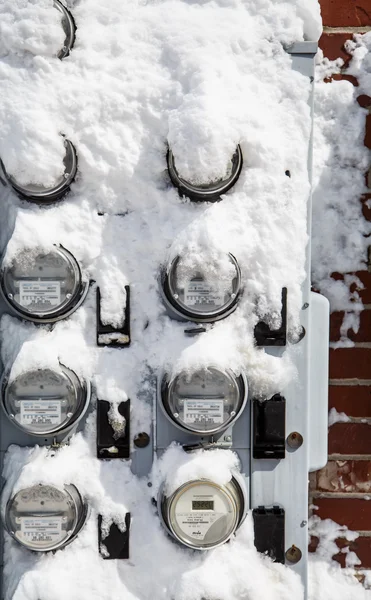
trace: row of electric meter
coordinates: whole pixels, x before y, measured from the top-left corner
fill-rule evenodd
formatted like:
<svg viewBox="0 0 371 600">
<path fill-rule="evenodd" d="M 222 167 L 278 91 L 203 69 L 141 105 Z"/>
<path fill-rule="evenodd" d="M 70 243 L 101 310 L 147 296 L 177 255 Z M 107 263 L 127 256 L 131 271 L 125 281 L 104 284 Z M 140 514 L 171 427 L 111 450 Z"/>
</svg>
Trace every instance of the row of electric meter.
<svg viewBox="0 0 371 600">
<path fill-rule="evenodd" d="M 89 288 L 89 281 L 85 278 L 75 257 L 66 249 L 57 245 L 53 250 L 46 253 L 37 249 L 33 251 L 25 250 L 21 252 L 8 265 L 4 260 L 1 270 L 0 290 L 4 299 L 13 313 L 22 318 L 37 323 L 52 323 L 67 317 L 81 305 L 85 298 Z M 227 316 L 236 308 L 242 291 L 241 274 L 237 261 L 231 254 L 226 257 L 232 269 L 227 280 L 211 282 L 207 279 L 208 264 L 201 264 L 179 276 L 179 272 L 182 268 L 182 258 L 178 256 L 161 273 L 161 293 L 170 316 L 180 320 L 211 323 Z"/>
</svg>

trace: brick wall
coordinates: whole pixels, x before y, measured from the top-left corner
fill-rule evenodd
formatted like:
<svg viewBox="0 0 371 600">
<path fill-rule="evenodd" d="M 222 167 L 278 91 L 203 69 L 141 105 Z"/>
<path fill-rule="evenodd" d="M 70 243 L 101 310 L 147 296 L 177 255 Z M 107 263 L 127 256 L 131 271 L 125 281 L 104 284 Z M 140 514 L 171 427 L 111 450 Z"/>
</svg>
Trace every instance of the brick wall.
<svg viewBox="0 0 371 600">
<path fill-rule="evenodd" d="M 346 546 L 357 554 L 362 563 L 361 568 L 371 569 L 371 265 L 370 269 L 356 273 L 366 289 L 358 290 L 365 307 L 360 319 L 360 328 L 357 334 L 348 331 L 349 338 L 356 342 L 353 348 L 330 349 L 330 374 L 329 407 L 345 413 L 350 417 L 350 422 L 334 424 L 329 431 L 329 461 L 325 468 L 312 475 L 310 484 L 312 502 L 319 508 L 316 512 L 322 519 L 329 518 L 361 534 L 354 542 L 338 539 L 339 553 L 334 558 L 345 566 L 345 553 L 340 551 Z M 354 32 L 361 33 L 371 30 L 371 0 L 320 0 L 324 27 L 324 32 L 320 40 L 320 46 L 329 59 L 343 58 L 346 66 L 350 59 L 344 48 L 346 40 L 351 39 Z M 371 97 L 359 96 L 358 101 L 361 106 L 369 109 L 366 124 L 365 144 L 371 149 Z M 340 328 L 344 313 L 334 312 L 331 317 L 331 341 L 337 341 L 340 337 Z M 363 212 L 366 219 L 371 220 L 371 211 L 364 204 L 367 199 L 371 199 L 371 192 L 359 201 L 363 203 Z M 356 87 L 356 79 L 340 73 L 333 79 L 347 79 Z M 343 274 L 334 274 L 334 278 L 342 278 Z M 314 549 L 316 544 L 314 539 L 310 548 Z M 371 189 L 371 176 L 368 183 Z M 351 291 L 357 290 L 355 284 Z"/>
</svg>

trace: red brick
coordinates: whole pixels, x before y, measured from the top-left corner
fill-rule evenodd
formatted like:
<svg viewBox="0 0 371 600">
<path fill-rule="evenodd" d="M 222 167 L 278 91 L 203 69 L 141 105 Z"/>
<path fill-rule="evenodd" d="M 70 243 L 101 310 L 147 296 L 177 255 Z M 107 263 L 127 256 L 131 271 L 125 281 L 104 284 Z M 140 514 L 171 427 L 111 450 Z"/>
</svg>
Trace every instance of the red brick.
<svg viewBox="0 0 371 600">
<path fill-rule="evenodd" d="M 366 124 L 365 137 L 364 142 L 365 146 L 371 149 L 371 114 L 368 114 L 366 118 Z"/>
<path fill-rule="evenodd" d="M 353 33 L 337 33 L 333 34 L 323 33 L 319 41 L 319 47 L 323 50 L 324 56 L 332 60 L 339 58 L 343 59 L 345 64 L 344 66 L 348 64 L 351 60 L 351 56 L 347 53 L 344 47 L 345 42 L 353 38 Z"/>
<path fill-rule="evenodd" d="M 371 221 L 371 194 L 366 194 L 361 197 L 363 215 L 366 220 Z"/>
<path fill-rule="evenodd" d="M 328 450 L 329 454 L 371 454 L 371 425 L 364 423 L 343 423 L 339 422 L 330 427 L 328 439 Z"/>
<path fill-rule="evenodd" d="M 319 508 L 314 512 L 322 519 L 331 519 L 341 525 L 345 525 L 351 530 L 355 531 L 360 530 L 367 531 L 371 531 L 371 501 L 355 498 L 315 498 L 312 503 Z"/>
<path fill-rule="evenodd" d="M 362 564 L 358 566 L 369 569 L 371 566 L 371 537 L 365 536 L 359 536 L 355 541 L 349 541 L 344 538 L 340 538 L 336 540 L 336 543 L 340 549 L 347 548 L 352 552 L 355 552 Z M 334 555 L 333 559 L 340 563 L 342 567 L 345 567 L 346 559 L 346 553 L 339 552 L 339 554 Z"/>
<path fill-rule="evenodd" d="M 337 27 L 366 27 L 371 25 L 371 6 L 369 0 L 320 0 L 322 17 L 324 26 Z"/>
<path fill-rule="evenodd" d="M 317 489 L 324 492 L 364 493 L 370 493 L 371 489 L 371 460 L 338 460 L 334 461 L 330 460 L 325 467 L 317 472 Z"/>
<path fill-rule="evenodd" d="M 357 87 L 359 86 L 359 83 L 356 77 L 342 73 L 336 73 L 338 74 L 334 74 L 329 78 L 325 79 L 325 82 L 331 82 L 332 80 L 341 81 L 343 80 L 348 81 L 354 86 Z"/>
<path fill-rule="evenodd" d="M 363 310 L 359 316 L 359 329 L 356 334 L 352 329 L 348 329 L 347 335 L 352 341 L 359 342 L 371 342 L 371 310 Z M 344 312 L 335 312 L 331 314 L 330 321 L 330 337 L 331 341 L 338 341 L 340 338 L 340 328 L 342 324 L 344 316 Z M 370 367 L 370 379 L 371 377 L 371 365 Z"/>
<path fill-rule="evenodd" d="M 330 349 L 330 379 L 356 378 L 363 379 L 371 379 L 371 348 L 362 348 L 354 347 L 352 348 L 344 348 Z"/>
<path fill-rule="evenodd" d="M 329 409 L 334 408 L 339 412 L 345 412 L 348 416 L 355 417 L 371 417 L 371 386 L 364 386 L 360 385 L 352 386 L 345 386 L 329 385 Z"/>
<path fill-rule="evenodd" d="M 370 97 L 366 95 L 361 95 L 357 97 L 357 101 L 359 105 L 363 108 L 371 108 L 371 97 Z"/>
<path fill-rule="evenodd" d="M 358 277 L 363 284 L 365 286 L 363 290 L 359 290 L 359 294 L 364 304 L 371 304 L 371 272 L 364 270 L 366 271 L 359 271 L 355 273 L 357 277 Z"/>
</svg>

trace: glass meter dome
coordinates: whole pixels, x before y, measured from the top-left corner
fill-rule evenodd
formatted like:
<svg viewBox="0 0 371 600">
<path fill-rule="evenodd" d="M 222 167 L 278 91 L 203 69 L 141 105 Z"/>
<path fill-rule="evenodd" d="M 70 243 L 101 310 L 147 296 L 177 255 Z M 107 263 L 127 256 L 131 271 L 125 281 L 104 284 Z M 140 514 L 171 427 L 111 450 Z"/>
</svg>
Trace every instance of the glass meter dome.
<svg viewBox="0 0 371 600">
<path fill-rule="evenodd" d="M 248 388 L 246 379 L 244 375 L 237 376 L 230 370 L 222 371 L 214 367 L 210 367 L 190 373 L 182 372 L 172 379 L 165 374 L 162 380 L 161 389 L 162 406 L 167 417 L 176 425 L 182 429 L 200 435 L 210 435 L 224 430 L 238 418 L 246 404 Z"/>
<path fill-rule="evenodd" d="M 38 184 L 31 183 L 27 184 L 22 184 L 18 182 L 16 177 L 7 173 L 4 163 L 0 160 L 0 166 L 5 178 L 15 191 L 22 199 L 41 204 L 48 204 L 61 199 L 69 190 L 77 172 L 77 156 L 76 151 L 72 143 L 68 140 L 64 140 L 66 153 L 63 161 L 64 167 L 64 172 L 54 184 L 50 186 L 45 186 Z"/>
<path fill-rule="evenodd" d="M 31 550 L 38 552 L 43 552 L 60 549 L 73 540 L 78 534 L 85 522 L 87 514 L 87 508 L 77 488 L 72 485 L 67 485 L 62 488 L 41 484 L 22 489 L 8 500 L 5 512 L 5 527 L 7 531 L 17 542 Z"/>
<path fill-rule="evenodd" d="M 29 434 L 37 436 L 54 435 L 71 428 L 84 414 L 89 404 L 90 398 L 90 384 L 80 380 L 74 372 L 60 364 L 59 370 L 43 369 L 31 370 L 21 374 L 9 383 L 7 377 L 3 379 L 1 388 L 3 407 L 7 415 L 14 424 Z"/>
<path fill-rule="evenodd" d="M 1 281 L 1 290 L 5 299 L 15 313 L 24 319 L 39 323 L 51 323 L 69 316 L 83 301 L 88 290 L 88 282 L 83 282 L 80 267 L 73 255 L 64 248 L 56 246 L 53 250 L 47 253 L 41 251 L 31 252 L 25 250 L 18 254 L 10 266 L 2 266 Z"/>
<path fill-rule="evenodd" d="M 160 517 L 168 532 L 180 543 L 190 548 L 198 550 L 208 550 L 221 545 L 228 541 L 242 522 L 245 516 L 247 508 L 247 498 L 245 485 L 241 477 L 235 475 L 226 484 L 222 485 L 206 479 L 193 480 L 185 483 L 169 496 L 164 493 L 164 489 L 160 489 L 158 506 L 161 512 Z"/>
<path fill-rule="evenodd" d="M 60 0 L 53 0 L 53 6 L 61 13 L 62 17 L 62 25 L 65 35 L 65 39 L 64 44 L 58 54 L 58 58 L 62 60 L 64 58 L 68 56 L 74 44 L 75 40 L 76 26 L 73 18 L 71 14 Z"/>
<path fill-rule="evenodd" d="M 208 281 L 208 267 L 207 263 L 200 266 L 200 270 L 191 270 L 186 277 L 180 277 L 179 270 L 181 260 L 179 256 L 174 259 L 167 270 L 163 273 L 162 282 L 165 303 L 170 310 L 170 315 L 177 319 L 203 323 L 216 321 L 226 317 L 236 309 L 238 300 L 241 293 L 241 272 L 238 264 L 233 254 L 228 254 L 232 273 L 228 279 L 224 278 Z"/>
<path fill-rule="evenodd" d="M 242 148 L 238 145 L 228 167 L 226 176 L 216 181 L 205 184 L 194 184 L 186 180 L 180 176 L 176 168 L 174 156 L 170 148 L 167 152 L 167 160 L 168 172 L 173 185 L 178 188 L 180 194 L 188 197 L 194 201 L 214 201 L 219 200 L 221 195 L 225 193 L 234 186 L 240 175 L 243 164 Z"/>
</svg>

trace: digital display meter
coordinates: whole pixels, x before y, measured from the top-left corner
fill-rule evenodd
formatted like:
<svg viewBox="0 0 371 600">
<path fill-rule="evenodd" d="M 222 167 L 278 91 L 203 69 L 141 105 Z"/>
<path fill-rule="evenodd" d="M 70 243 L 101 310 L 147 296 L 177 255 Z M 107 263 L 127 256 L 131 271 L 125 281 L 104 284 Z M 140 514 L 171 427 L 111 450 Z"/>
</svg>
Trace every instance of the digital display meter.
<svg viewBox="0 0 371 600">
<path fill-rule="evenodd" d="M 239 417 L 247 402 L 248 386 L 244 374 L 237 376 L 230 370 L 223 371 L 211 366 L 191 373 L 181 372 L 172 379 L 167 373 L 162 377 L 161 390 L 161 403 L 167 417 L 177 426 L 192 433 L 203 435 L 210 435 L 226 429 Z"/>
<path fill-rule="evenodd" d="M 192 549 L 207 550 L 221 545 L 230 539 L 244 519 L 247 509 L 247 497 L 245 485 L 241 476 L 235 474 L 227 484 L 222 485 L 206 479 L 194 480 L 187 482 L 181 486 L 172 494 L 168 498 L 161 487 L 159 494 L 158 505 L 161 511 L 160 516 L 163 524 L 169 533 L 180 543 Z"/>
<path fill-rule="evenodd" d="M 226 317 L 236 309 L 241 291 L 241 274 L 239 266 L 234 256 L 230 253 L 228 257 L 232 274 L 228 281 L 215 281 L 211 283 L 207 279 L 208 268 L 207 264 L 202 265 L 202 270 L 190 272 L 186 280 L 180 281 L 179 272 L 180 260 L 179 256 L 174 259 L 166 272 L 164 271 L 162 277 L 162 285 L 164 300 L 171 316 L 176 319 L 207 323 L 216 321 Z"/>
<path fill-rule="evenodd" d="M 41 251 L 31 252 L 25 250 L 18 254 L 10 266 L 2 266 L 1 273 L 1 291 L 7 303 L 16 314 L 24 319 L 39 323 L 51 323 L 67 317 L 83 302 L 88 290 L 88 281 L 83 282 L 80 268 L 74 256 L 64 248 L 57 245 L 53 250 L 47 253 Z"/>
<path fill-rule="evenodd" d="M 9 499 L 6 505 L 5 516 L 5 527 L 7 531 L 17 542 L 31 550 L 38 552 L 43 552 L 60 549 L 70 542 L 77 536 L 86 520 L 87 512 L 87 507 L 76 487 L 72 485 L 67 485 L 62 488 L 39 484 L 21 490 Z"/>
<path fill-rule="evenodd" d="M 21 374 L 9 383 L 7 376 L 4 376 L 1 387 L 3 408 L 9 419 L 17 426 L 29 434 L 37 436 L 54 435 L 65 431 L 72 427 L 82 416 L 88 407 L 91 393 L 90 383 L 81 381 L 75 373 L 61 364 L 59 370 L 43 369 L 32 370 Z"/>
<path fill-rule="evenodd" d="M 64 139 L 65 155 L 63 162 L 64 166 L 64 173 L 50 186 L 45 186 L 38 184 L 31 183 L 27 184 L 22 184 L 18 182 L 16 177 L 7 173 L 4 163 L 0 159 L 0 171 L 2 171 L 5 178 L 15 191 L 22 199 L 41 204 L 48 204 L 61 199 L 69 190 L 77 172 L 77 156 L 76 151 L 71 141 Z"/>
<path fill-rule="evenodd" d="M 171 149 L 168 150 L 167 159 L 168 172 L 173 185 L 178 188 L 180 194 L 188 197 L 193 201 L 215 201 L 220 200 L 220 196 L 224 194 L 234 186 L 240 175 L 243 164 L 242 148 L 238 145 L 236 150 L 228 166 L 226 175 L 219 180 L 204 184 L 195 184 L 182 178 L 179 174 L 176 168 L 174 155 Z"/>
</svg>

